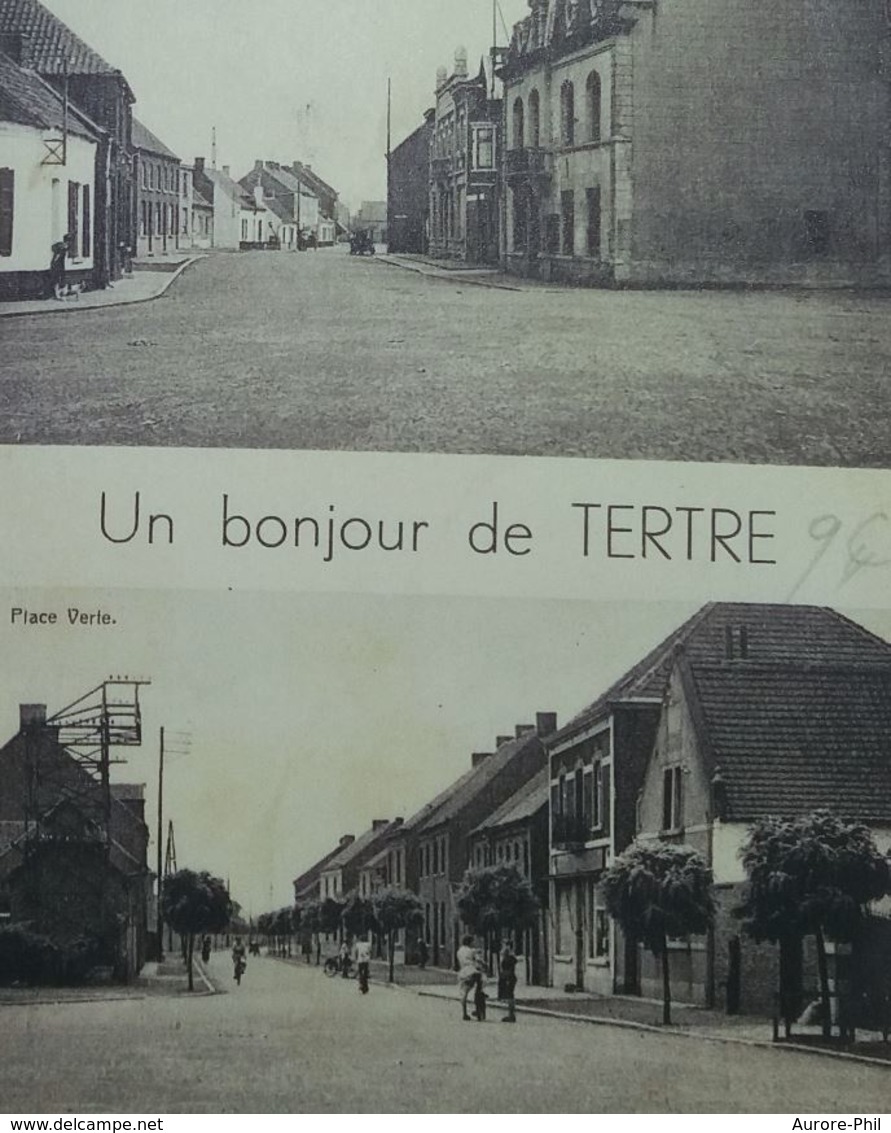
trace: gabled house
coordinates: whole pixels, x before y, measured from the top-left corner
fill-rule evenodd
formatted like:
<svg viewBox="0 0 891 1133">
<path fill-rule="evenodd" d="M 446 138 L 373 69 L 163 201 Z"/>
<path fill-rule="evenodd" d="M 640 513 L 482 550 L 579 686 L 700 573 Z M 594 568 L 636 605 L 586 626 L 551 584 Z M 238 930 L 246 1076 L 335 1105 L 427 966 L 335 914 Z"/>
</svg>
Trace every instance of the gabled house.
<svg viewBox="0 0 891 1133">
<path fill-rule="evenodd" d="M 745 1012 L 771 1012 L 778 983 L 778 951 L 745 938 L 733 913 L 743 895 L 745 876 L 739 852 L 752 822 L 772 816 L 804 817 L 820 807 L 869 827 L 881 851 L 891 850 L 891 646 L 830 610 L 798 607 L 737 607 L 722 655 L 706 657 L 698 650 L 677 650 L 662 702 L 657 731 L 638 806 L 638 840 L 660 840 L 694 846 L 713 870 L 718 911 L 714 928 L 707 938 L 670 942 L 672 982 L 678 999 Z M 799 1000 L 804 987 L 817 985 L 812 958 L 803 949 L 792 962 L 797 986 L 785 990 Z M 662 972 L 648 953 L 640 952 L 640 988 L 643 994 L 658 994 Z M 787 648 L 778 653 L 774 643 L 783 636 Z"/>
<path fill-rule="evenodd" d="M 607 994 L 615 992 L 639 993 L 649 976 L 641 972 L 642 955 L 637 945 L 622 938 L 609 918 L 599 892 L 599 880 L 612 859 L 631 844 L 640 831 L 659 833 L 662 813 L 654 820 L 652 765 L 656 749 L 676 756 L 681 735 L 672 723 L 671 739 L 658 748 L 659 735 L 665 728 L 667 703 L 680 655 L 695 667 L 732 665 L 754 647 L 762 664 L 778 666 L 801 664 L 887 664 L 890 646 L 833 612 L 811 607 L 716 603 L 705 606 L 658 645 L 547 742 L 550 765 L 550 863 L 552 924 L 551 959 L 552 983 Z M 681 809 L 686 781 L 681 759 L 671 762 L 671 805 Z M 660 805 L 666 778 L 659 783 Z M 675 808 L 671 817 L 673 823 L 681 811 Z M 680 709 L 671 707 L 672 718 Z"/>
<path fill-rule="evenodd" d="M 61 96 L 33 70 L 21 66 L 11 57 L 0 52 L 0 299 L 39 298 L 49 294 L 48 275 L 52 246 L 70 233 L 69 255 L 66 260 L 66 282 L 92 286 L 97 261 L 95 219 L 97 154 L 105 143 L 106 133 L 77 109 L 69 107 L 67 116 Z"/>
<path fill-rule="evenodd" d="M 386 243 L 388 238 L 387 227 L 387 205 L 385 201 L 363 201 L 357 213 L 353 215 L 351 223 L 353 231 L 365 230 L 370 232 L 374 243 Z"/>
<path fill-rule="evenodd" d="M 295 160 L 291 167 L 292 174 L 319 200 L 319 212 L 316 233 L 319 246 L 329 246 L 334 244 L 338 234 L 339 193 L 318 175 L 311 166 Z"/>
<path fill-rule="evenodd" d="M 47 722 L 45 705 L 21 705 L 19 732 L 0 749 L 0 923 L 24 923 L 62 944 L 84 937 L 100 940 L 105 963 L 112 965 L 121 979 L 136 975 L 146 957 L 147 915 L 152 878 L 147 863 L 148 829 L 144 820 L 143 787 L 130 784 L 114 784 L 107 799 L 101 783 L 59 742 L 59 728 Z"/>
<path fill-rule="evenodd" d="M 320 873 L 320 896 L 323 901 L 328 897 L 340 900 L 358 890 L 360 871 L 373 858 L 377 856 L 384 842 L 402 823 L 401 817 L 393 820 L 374 819 L 371 828 L 345 846 L 325 864 Z"/>
<path fill-rule="evenodd" d="M 270 222 L 270 215 L 260 199 L 231 178 L 229 165 L 224 165 L 221 170 L 207 168 L 204 157 L 196 157 L 194 164 L 194 187 L 203 199 L 213 206 L 212 247 L 221 249 L 246 250 L 268 245 L 273 226 Z"/>
<path fill-rule="evenodd" d="M 134 117 L 132 125 L 132 143 L 137 202 L 137 255 L 164 254 L 179 247 L 181 223 L 180 215 L 182 190 L 180 182 L 180 159 L 152 132 Z"/>
<path fill-rule="evenodd" d="M 273 161 L 256 160 L 253 169 L 239 180 L 242 188 L 264 204 L 273 216 L 282 248 L 295 250 L 312 233 L 318 242 L 320 203 L 314 192 L 288 167 Z"/>
<path fill-rule="evenodd" d="M 552 713 L 538 713 L 534 725 L 517 725 L 514 737 L 500 737 L 494 753 L 474 753 L 470 771 L 457 780 L 439 799 L 427 817 L 420 819 L 414 829 L 418 890 L 424 911 L 423 932 L 428 945 L 430 962 L 435 966 L 452 967 L 462 934 L 455 896 L 469 864 L 472 833 L 481 822 L 510 798 L 547 764 L 543 738 L 556 730 L 556 716 Z"/>
<path fill-rule="evenodd" d="M 0 48 L 40 75 L 103 131 L 96 155 L 94 197 L 92 201 L 93 249 L 92 284 L 100 288 L 121 276 L 129 262 L 136 241 L 133 196 L 131 136 L 132 105 L 136 100 L 126 78 L 37 0 L 0 0 Z M 66 175 L 65 180 L 77 179 Z"/>
<path fill-rule="evenodd" d="M 546 984 L 549 971 L 548 956 L 549 895 L 549 768 L 545 766 L 501 806 L 479 824 L 471 834 L 469 867 L 475 869 L 510 864 L 530 883 L 542 905 L 536 925 L 526 930 L 512 943 L 519 960 L 518 973 L 523 973 L 528 984 Z"/>
<path fill-rule="evenodd" d="M 329 862 L 355 841 L 354 835 L 349 834 L 341 837 L 337 846 L 293 880 L 294 898 L 295 904 L 320 899 L 320 879 L 323 870 Z"/>
</svg>

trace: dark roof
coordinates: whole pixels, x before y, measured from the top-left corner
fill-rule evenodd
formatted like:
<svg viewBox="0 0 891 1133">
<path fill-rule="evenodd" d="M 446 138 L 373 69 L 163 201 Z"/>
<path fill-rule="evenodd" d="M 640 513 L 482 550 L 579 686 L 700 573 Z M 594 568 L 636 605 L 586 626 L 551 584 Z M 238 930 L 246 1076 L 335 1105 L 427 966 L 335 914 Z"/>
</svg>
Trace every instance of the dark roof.
<svg viewBox="0 0 891 1133">
<path fill-rule="evenodd" d="M 486 788 L 492 781 L 511 761 L 516 755 L 532 743 L 542 744 L 536 731 L 532 730 L 501 745 L 494 754 L 489 755 L 474 768 L 454 783 L 444 794 L 442 801 L 417 828 L 418 833 L 437 827 L 455 817 Z"/>
<path fill-rule="evenodd" d="M 300 172 L 301 180 L 308 183 L 310 187 L 318 194 L 332 196 L 336 199 L 338 196 L 338 192 L 318 175 L 314 170 L 300 162 L 294 162 Z"/>
<path fill-rule="evenodd" d="M 0 52 L 0 119 L 41 129 L 62 130 L 64 117 L 62 98 L 33 71 L 19 67 L 12 59 Z M 69 107 L 68 127 L 70 132 L 88 140 L 97 141 L 102 131 L 74 108 Z"/>
<path fill-rule="evenodd" d="M 215 188 L 218 187 L 231 199 L 238 202 L 242 207 L 256 209 L 258 208 L 254 196 L 222 170 L 204 168 L 204 175 L 211 181 Z"/>
<path fill-rule="evenodd" d="M 340 869 L 355 861 L 356 858 L 367 855 L 369 850 L 376 847 L 380 841 L 399 830 L 401 822 L 387 822 L 386 825 L 370 828 L 348 845 L 344 847 L 327 863 L 322 872 L 335 869 Z"/>
<path fill-rule="evenodd" d="M 296 895 L 316 885 L 323 870 L 332 859 L 340 853 L 343 847 L 338 844 L 306 871 L 293 880 L 293 884 Z"/>
<path fill-rule="evenodd" d="M 492 830 L 499 827 L 506 827 L 530 819 L 540 810 L 548 805 L 549 795 L 550 769 L 546 766 L 522 787 L 501 806 L 476 827 L 475 833 Z"/>
<path fill-rule="evenodd" d="M 725 657 L 727 629 L 742 625 L 746 627 L 749 658 L 762 662 L 781 663 L 785 661 L 887 663 L 891 658 L 891 645 L 829 608 L 806 606 L 746 603 L 713 603 L 703 607 L 665 639 L 601 695 L 549 739 L 548 747 L 567 739 L 597 722 L 609 713 L 616 702 L 643 699 L 661 700 L 667 687 L 669 676 L 679 651 L 683 651 L 692 664 L 721 662 Z"/>
<path fill-rule="evenodd" d="M 69 74 L 88 74 L 121 75 L 120 71 L 112 66 L 37 0 L 0 0 L 0 32 L 19 32 L 28 36 L 29 61 L 33 69 L 43 74 L 62 74 L 63 60 L 67 58 Z"/>
<path fill-rule="evenodd" d="M 195 187 L 193 182 L 192 193 L 192 200 L 193 206 L 209 209 L 213 209 L 212 203 Z"/>
<path fill-rule="evenodd" d="M 143 150 L 180 162 L 180 158 L 175 154 L 155 135 L 135 117 L 132 120 L 132 148 Z"/>
<path fill-rule="evenodd" d="M 694 717 L 711 774 L 719 771 L 726 795 L 728 820 L 749 821 L 769 815 L 797 815 L 828 806 L 846 818 L 881 825 L 891 825 L 891 659 L 882 665 L 814 663 L 768 665 L 744 661 L 710 665 L 689 665 L 683 660 L 688 691 L 693 691 Z"/>
</svg>

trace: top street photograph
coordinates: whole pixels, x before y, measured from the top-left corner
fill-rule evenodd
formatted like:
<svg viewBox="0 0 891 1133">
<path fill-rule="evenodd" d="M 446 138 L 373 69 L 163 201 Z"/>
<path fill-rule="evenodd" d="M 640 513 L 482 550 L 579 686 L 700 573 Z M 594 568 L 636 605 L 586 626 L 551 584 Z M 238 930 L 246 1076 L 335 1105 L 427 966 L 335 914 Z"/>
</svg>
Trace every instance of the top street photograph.
<svg viewBox="0 0 891 1133">
<path fill-rule="evenodd" d="M 256 19 L 233 1 L 0 0 L 0 445 L 158 446 L 490 454 L 891 468 L 891 423 L 882 411 L 891 356 L 891 67 L 891 6 L 883 0 L 539 0 L 300 0 L 269 0 Z"/>
</svg>

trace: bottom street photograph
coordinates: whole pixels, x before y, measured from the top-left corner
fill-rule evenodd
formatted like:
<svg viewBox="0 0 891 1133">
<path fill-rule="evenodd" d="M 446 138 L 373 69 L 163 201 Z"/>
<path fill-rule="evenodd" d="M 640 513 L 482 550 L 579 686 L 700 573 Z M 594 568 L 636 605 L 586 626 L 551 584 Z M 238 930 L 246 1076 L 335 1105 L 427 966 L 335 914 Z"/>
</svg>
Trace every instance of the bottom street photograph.
<svg viewBox="0 0 891 1133">
<path fill-rule="evenodd" d="M 0 1098 L 7 1113 L 856 1113 L 869 1118 L 888 1109 L 891 1061 L 891 611 L 717 601 L 704 604 L 311 594 L 5 590 L 0 626 Z"/>
</svg>

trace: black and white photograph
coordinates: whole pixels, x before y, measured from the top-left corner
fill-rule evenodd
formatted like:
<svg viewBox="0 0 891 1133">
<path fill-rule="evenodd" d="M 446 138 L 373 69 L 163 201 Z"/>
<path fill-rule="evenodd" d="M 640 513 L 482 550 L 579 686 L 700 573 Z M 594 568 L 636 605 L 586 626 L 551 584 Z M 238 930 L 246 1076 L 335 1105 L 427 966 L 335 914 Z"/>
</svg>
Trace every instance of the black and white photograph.
<svg viewBox="0 0 891 1133">
<path fill-rule="evenodd" d="M 372 1112 L 880 1112 L 887 1101 L 889 992 L 891 614 L 816 606 L 735 602 L 606 604 L 439 598 L 46 591 L 4 593 L 0 845 L 0 1095 L 13 1111 L 223 1113 Z"/>
<path fill-rule="evenodd" d="M 269 1 L 255 18 L 233 0 L 1 0 L 0 19 L 0 442 L 14 444 L 234 447 L 533 455 L 884 467 L 891 456 L 884 402 L 889 360 L 887 289 L 891 280 L 889 9 L 885 0 L 485 0 Z"/>
</svg>

